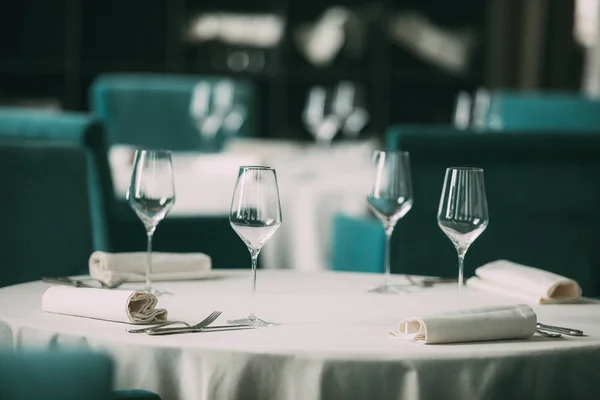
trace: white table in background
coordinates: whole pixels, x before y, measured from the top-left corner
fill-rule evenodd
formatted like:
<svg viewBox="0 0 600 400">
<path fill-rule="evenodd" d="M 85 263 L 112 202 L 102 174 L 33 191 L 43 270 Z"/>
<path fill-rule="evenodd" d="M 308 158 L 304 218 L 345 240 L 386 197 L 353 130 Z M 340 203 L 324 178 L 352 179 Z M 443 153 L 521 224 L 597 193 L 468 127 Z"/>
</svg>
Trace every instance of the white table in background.
<svg viewBox="0 0 600 400">
<path fill-rule="evenodd" d="M 217 154 L 173 153 L 173 159 L 177 201 L 167 218 L 185 218 L 203 216 L 228 215 L 232 196 L 240 165 L 264 164 L 274 166 L 277 172 L 283 217 L 283 224 L 261 253 L 261 265 L 267 269 L 291 269 L 307 271 L 325 270 L 329 268 L 332 218 L 338 212 L 355 215 L 363 215 L 366 211 L 366 194 L 373 177 L 370 167 L 371 154 L 378 145 L 374 142 L 363 142 L 342 144 L 326 149 L 313 146 L 245 140 L 233 142 L 225 152 Z M 131 175 L 132 147 L 116 146 L 111 149 L 110 158 L 116 195 L 124 199 Z"/>
<path fill-rule="evenodd" d="M 447 284 L 401 296 L 368 293 L 364 290 L 382 281 L 379 275 L 326 272 L 259 271 L 256 310 L 259 316 L 280 322 L 282 326 L 231 332 L 218 332 L 156 337 L 126 333 L 124 324 L 44 313 L 41 309 L 41 297 L 48 284 L 35 282 L 0 289 L 0 331 L 20 349 L 36 348 L 89 349 L 109 352 L 115 359 L 118 388 L 142 388 L 158 392 L 164 400 L 247 399 L 275 400 L 368 399 L 530 399 L 586 399 L 597 395 L 600 372 L 600 303 L 592 301 L 579 304 L 534 306 L 540 321 L 584 330 L 588 337 L 553 339 L 535 336 L 527 340 L 427 346 L 390 337 L 387 332 L 403 318 L 452 309 L 456 303 L 456 285 Z M 251 280 L 249 270 L 241 271 L 214 271 L 216 279 L 184 282 L 157 282 L 155 286 L 175 293 L 160 298 L 159 306 L 169 309 L 170 318 L 197 322 L 217 308 L 225 311 L 216 324 L 249 313 L 247 295 Z M 467 307 L 515 303 L 515 301 L 467 288 L 464 302 Z"/>
</svg>

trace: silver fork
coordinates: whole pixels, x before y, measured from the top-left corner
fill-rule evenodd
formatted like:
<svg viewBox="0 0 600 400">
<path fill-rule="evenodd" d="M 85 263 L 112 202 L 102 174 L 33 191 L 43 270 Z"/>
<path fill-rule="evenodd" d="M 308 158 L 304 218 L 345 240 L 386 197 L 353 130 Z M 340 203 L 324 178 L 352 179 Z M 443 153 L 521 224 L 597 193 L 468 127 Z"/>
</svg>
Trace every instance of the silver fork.
<svg viewBox="0 0 600 400">
<path fill-rule="evenodd" d="M 178 324 L 182 324 L 189 328 L 201 328 L 209 325 L 217 319 L 221 315 L 222 311 L 215 311 L 203 320 L 194 325 L 190 325 L 183 321 L 169 321 L 156 325 L 148 327 L 135 329 L 126 329 L 127 332 L 132 333 L 145 333 L 151 331 L 155 329 L 164 327 L 169 325 Z"/>
</svg>

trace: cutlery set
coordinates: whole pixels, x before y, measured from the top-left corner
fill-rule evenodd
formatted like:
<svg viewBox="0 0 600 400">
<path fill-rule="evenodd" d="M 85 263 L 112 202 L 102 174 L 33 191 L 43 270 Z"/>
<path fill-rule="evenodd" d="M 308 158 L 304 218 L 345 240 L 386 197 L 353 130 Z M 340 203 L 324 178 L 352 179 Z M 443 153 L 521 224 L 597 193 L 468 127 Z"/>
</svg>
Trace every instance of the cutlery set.
<svg viewBox="0 0 600 400">
<path fill-rule="evenodd" d="M 222 314 L 222 311 L 215 311 L 206 318 L 200 322 L 194 325 L 190 325 L 182 321 L 170 321 L 147 327 L 135 329 L 126 329 L 127 332 L 136 334 L 143 333 L 154 336 L 190 333 L 213 332 L 227 331 L 249 329 L 253 329 L 257 327 L 250 325 L 238 324 L 222 325 L 208 326 L 213 322 Z M 168 328 L 168 325 L 180 324 L 185 325 L 184 327 Z"/>
<path fill-rule="evenodd" d="M 253 329 L 257 326 L 244 324 L 235 324 L 212 326 L 208 326 L 213 322 L 222 314 L 222 311 L 215 311 L 197 324 L 191 325 L 183 321 L 167 321 L 151 326 L 133 329 L 126 329 L 127 332 L 136 334 L 143 333 L 154 336 L 190 333 L 213 332 L 249 329 Z M 100 280 L 92 278 L 80 279 L 74 279 L 67 277 L 43 277 L 42 281 L 55 284 L 59 284 L 77 287 L 97 288 L 99 287 L 85 282 L 92 281 L 99 283 L 101 289 L 115 289 L 124 282 L 117 282 L 112 285 L 108 285 Z M 550 338 L 562 338 L 562 335 L 578 337 L 584 336 L 584 332 L 580 330 L 569 328 L 537 323 L 536 328 L 536 332 L 542 336 Z M 429 287 L 439 283 L 444 283 L 448 280 L 437 278 L 430 278 L 418 283 L 410 279 L 416 286 Z M 175 324 L 184 325 L 183 327 L 168 327 Z"/>
</svg>

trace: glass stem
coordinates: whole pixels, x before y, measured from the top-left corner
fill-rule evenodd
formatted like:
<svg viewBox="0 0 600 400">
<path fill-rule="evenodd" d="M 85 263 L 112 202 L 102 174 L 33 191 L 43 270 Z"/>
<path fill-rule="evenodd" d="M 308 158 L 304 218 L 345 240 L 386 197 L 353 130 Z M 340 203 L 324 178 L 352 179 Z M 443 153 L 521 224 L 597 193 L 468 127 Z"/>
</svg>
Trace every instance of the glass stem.
<svg viewBox="0 0 600 400">
<path fill-rule="evenodd" d="M 258 255 L 261 250 L 252 249 L 250 250 L 251 256 L 251 261 L 253 277 L 252 285 L 252 289 L 250 302 L 251 310 L 250 314 L 248 318 L 251 320 L 256 319 L 256 315 L 254 311 L 255 303 L 256 284 L 257 278 L 257 265 Z"/>
<path fill-rule="evenodd" d="M 466 249 L 458 249 L 458 285 L 458 304 L 459 308 L 462 308 L 462 294 L 464 286 L 464 278 L 463 274 L 464 264 L 464 258 L 466 253 Z"/>
<path fill-rule="evenodd" d="M 152 261 L 152 240 L 154 231 L 153 229 L 147 232 L 147 256 L 146 271 L 146 275 L 145 288 L 148 293 L 152 291 L 151 281 Z"/>
<path fill-rule="evenodd" d="M 385 249 L 385 263 L 384 286 L 391 286 L 391 238 L 393 231 L 393 227 L 388 227 L 385 231 L 386 238 Z"/>
</svg>

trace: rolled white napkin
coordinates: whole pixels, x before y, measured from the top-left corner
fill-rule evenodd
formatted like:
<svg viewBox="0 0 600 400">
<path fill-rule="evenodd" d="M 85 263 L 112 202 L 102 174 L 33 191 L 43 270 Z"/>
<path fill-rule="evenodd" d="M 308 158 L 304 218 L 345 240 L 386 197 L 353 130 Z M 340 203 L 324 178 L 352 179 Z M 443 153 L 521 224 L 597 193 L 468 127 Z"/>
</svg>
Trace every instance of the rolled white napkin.
<svg viewBox="0 0 600 400">
<path fill-rule="evenodd" d="M 135 282 L 144 281 L 146 272 L 146 253 L 139 252 L 125 253 L 110 253 L 98 251 L 91 254 L 89 261 L 89 270 L 92 277 L 100 280 L 110 285 L 123 281 Z M 152 252 L 152 268 L 151 279 L 155 281 L 166 280 L 179 280 L 198 279 L 207 277 L 211 269 L 211 259 L 208 255 L 201 253 L 170 253 Z"/>
<path fill-rule="evenodd" d="M 118 322 L 133 323 L 149 323 L 167 320 L 167 309 L 155 309 L 158 299 L 150 293 L 128 290 L 112 290 L 89 288 L 79 288 L 67 286 L 53 286 L 46 290 L 42 298 L 42 308 L 45 312 L 70 315 Z"/>
<path fill-rule="evenodd" d="M 522 265 L 505 260 L 498 260 L 476 268 L 476 276 L 467 280 L 467 286 L 496 293 L 502 295 L 519 298 L 532 304 L 559 303 L 567 303 L 576 301 L 581 298 L 582 290 L 578 283 L 573 280 L 554 273 Z"/>
<path fill-rule="evenodd" d="M 390 335 L 426 344 L 456 343 L 513 339 L 527 339 L 535 333 L 537 320 L 537 316 L 530 306 L 523 304 L 513 305 L 488 307 L 460 310 L 424 317 L 418 317 L 408 318 L 400 322 L 399 326 L 397 331 L 390 331 Z"/>
</svg>

